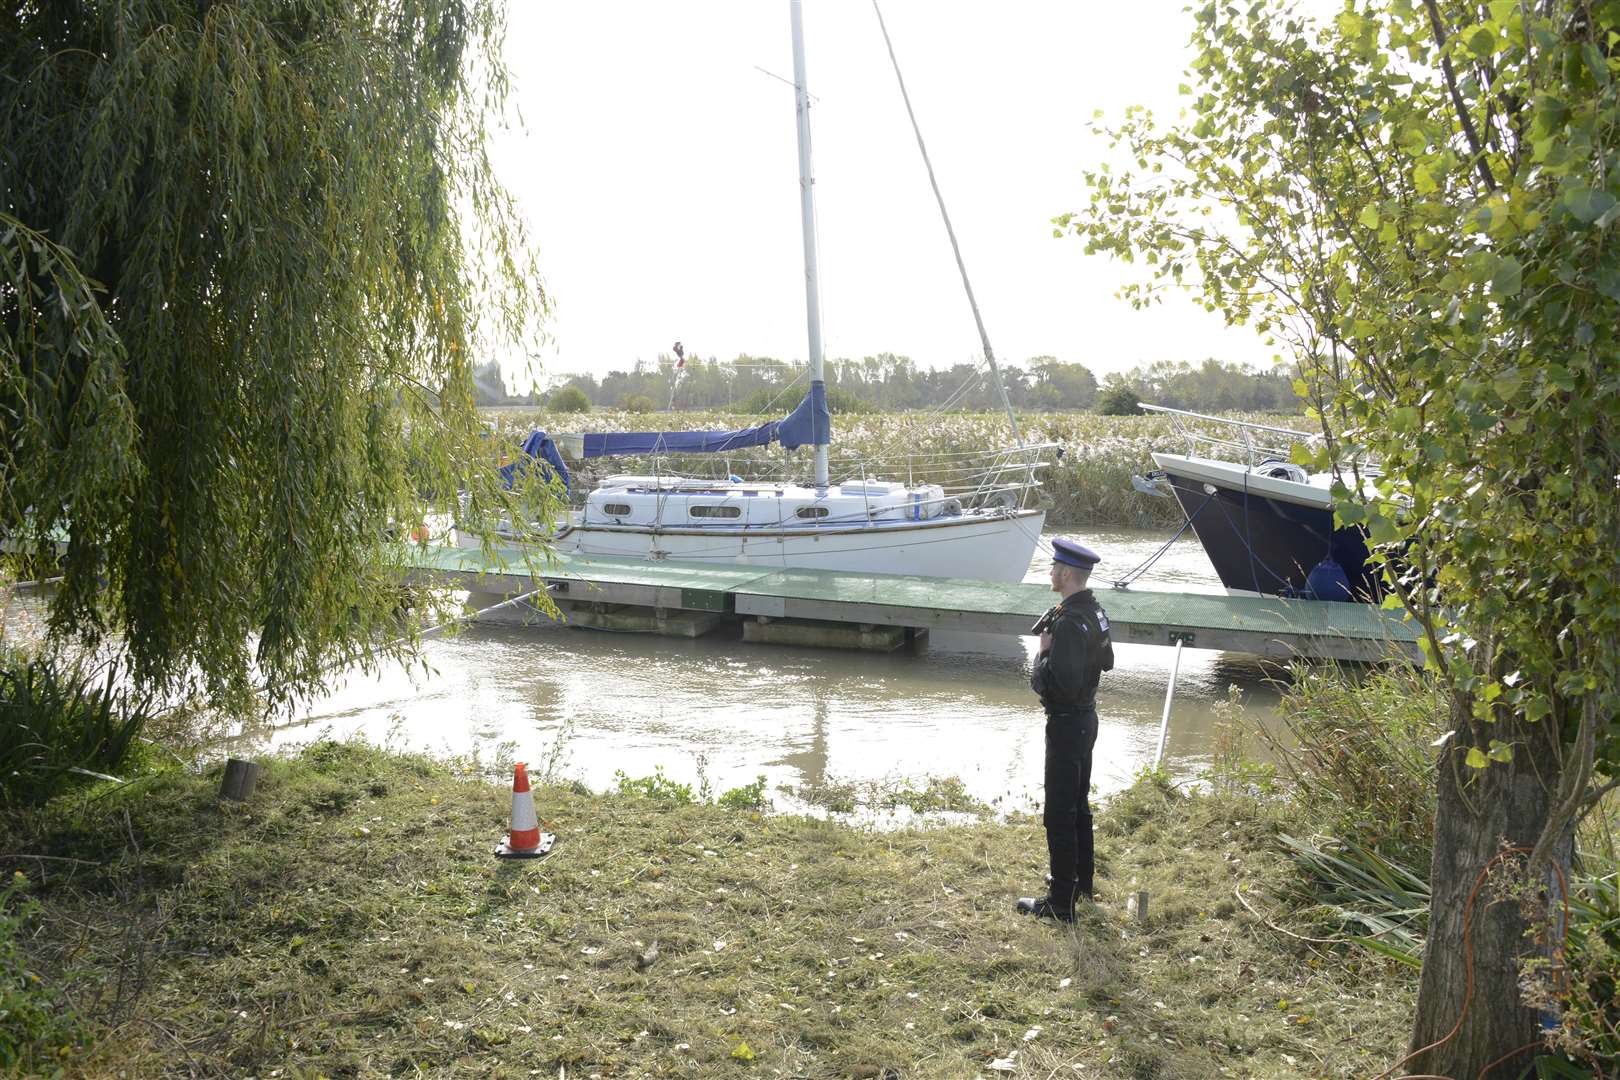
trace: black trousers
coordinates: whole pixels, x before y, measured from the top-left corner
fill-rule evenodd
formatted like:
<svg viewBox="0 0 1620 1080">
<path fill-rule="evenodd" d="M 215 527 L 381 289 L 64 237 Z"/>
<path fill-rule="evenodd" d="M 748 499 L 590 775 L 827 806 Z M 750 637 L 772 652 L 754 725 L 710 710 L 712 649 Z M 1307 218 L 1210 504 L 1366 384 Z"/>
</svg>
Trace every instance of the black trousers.
<svg viewBox="0 0 1620 1080">
<path fill-rule="evenodd" d="M 1048 712 L 1045 737 L 1045 807 L 1044 816 L 1052 880 L 1049 896 L 1057 907 L 1071 906 L 1074 898 L 1089 899 L 1094 891 L 1093 821 L 1088 799 L 1090 785 L 1093 751 L 1098 731 L 1098 718 L 1094 705 L 1068 711 Z"/>
</svg>

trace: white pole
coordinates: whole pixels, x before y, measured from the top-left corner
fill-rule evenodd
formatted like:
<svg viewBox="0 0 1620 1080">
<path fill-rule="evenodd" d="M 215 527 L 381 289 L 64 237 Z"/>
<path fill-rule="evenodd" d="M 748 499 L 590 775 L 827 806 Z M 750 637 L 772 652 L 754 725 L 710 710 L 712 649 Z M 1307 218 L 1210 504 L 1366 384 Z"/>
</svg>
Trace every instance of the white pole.
<svg viewBox="0 0 1620 1080">
<path fill-rule="evenodd" d="M 812 384 L 824 381 L 815 228 L 809 108 L 802 26 L 801 0 L 790 0 L 798 145 L 800 197 L 805 271 L 809 354 Z M 828 448 L 825 442 L 817 441 L 814 448 L 815 485 L 820 492 L 828 486 Z"/>
<path fill-rule="evenodd" d="M 1162 761 L 1167 743 L 1169 722 L 1173 696 L 1179 669 L 1179 664 L 1186 637 L 1176 635 L 1176 646 L 1171 673 L 1166 692 L 1161 720 L 1161 724 L 1156 755 L 1154 761 L 1154 768 L 1158 769 Z"/>
</svg>

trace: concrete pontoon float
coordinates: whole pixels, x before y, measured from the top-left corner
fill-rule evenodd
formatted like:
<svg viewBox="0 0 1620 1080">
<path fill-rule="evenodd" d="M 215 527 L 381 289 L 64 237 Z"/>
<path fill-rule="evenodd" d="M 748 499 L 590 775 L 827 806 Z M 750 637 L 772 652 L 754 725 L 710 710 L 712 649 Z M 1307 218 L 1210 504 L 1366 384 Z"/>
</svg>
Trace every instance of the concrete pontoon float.
<svg viewBox="0 0 1620 1080">
<path fill-rule="evenodd" d="M 744 640 L 892 650 L 926 630 L 1022 636 L 1055 599 L 1045 585 L 927 577 L 575 555 L 537 557 L 532 574 L 520 551 L 502 548 L 489 558 L 475 548 L 413 547 L 409 555 L 412 580 L 468 591 L 470 608 L 480 609 L 545 589 L 572 626 L 696 636 L 740 621 Z M 1420 659 L 1416 629 L 1397 614 L 1366 604 L 1125 589 L 1100 589 L 1099 598 L 1108 613 L 1115 643 L 1222 650 L 1275 659 L 1375 661 Z"/>
</svg>

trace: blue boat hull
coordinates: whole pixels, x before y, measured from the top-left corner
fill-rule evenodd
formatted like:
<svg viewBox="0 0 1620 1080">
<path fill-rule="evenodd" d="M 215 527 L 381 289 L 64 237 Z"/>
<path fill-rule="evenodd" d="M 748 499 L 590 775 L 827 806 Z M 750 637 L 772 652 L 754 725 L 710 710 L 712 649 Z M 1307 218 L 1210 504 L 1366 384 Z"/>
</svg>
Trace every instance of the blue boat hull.
<svg viewBox="0 0 1620 1080">
<path fill-rule="evenodd" d="M 1324 558 L 1330 558 L 1341 566 L 1355 600 L 1376 601 L 1381 595 L 1377 568 L 1369 566 L 1365 531 L 1357 527 L 1335 528 L 1330 509 L 1309 507 L 1247 491 L 1235 490 L 1172 474 L 1168 478 L 1177 501 L 1189 519 L 1223 586 L 1231 592 L 1291 596 L 1308 595 L 1307 577 Z"/>
</svg>

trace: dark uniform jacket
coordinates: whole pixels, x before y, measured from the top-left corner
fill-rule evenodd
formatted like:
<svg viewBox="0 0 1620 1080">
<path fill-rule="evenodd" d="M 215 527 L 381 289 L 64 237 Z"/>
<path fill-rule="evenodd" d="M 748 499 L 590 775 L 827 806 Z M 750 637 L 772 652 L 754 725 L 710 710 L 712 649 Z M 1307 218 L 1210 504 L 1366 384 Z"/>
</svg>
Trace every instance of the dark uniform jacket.
<svg viewBox="0 0 1620 1080">
<path fill-rule="evenodd" d="M 1093 707 L 1101 673 L 1112 669 L 1114 661 L 1107 616 L 1090 589 L 1072 594 L 1049 612 L 1036 627 L 1051 631 L 1051 647 L 1036 658 L 1030 684 L 1048 712 L 1066 712 Z"/>
</svg>

